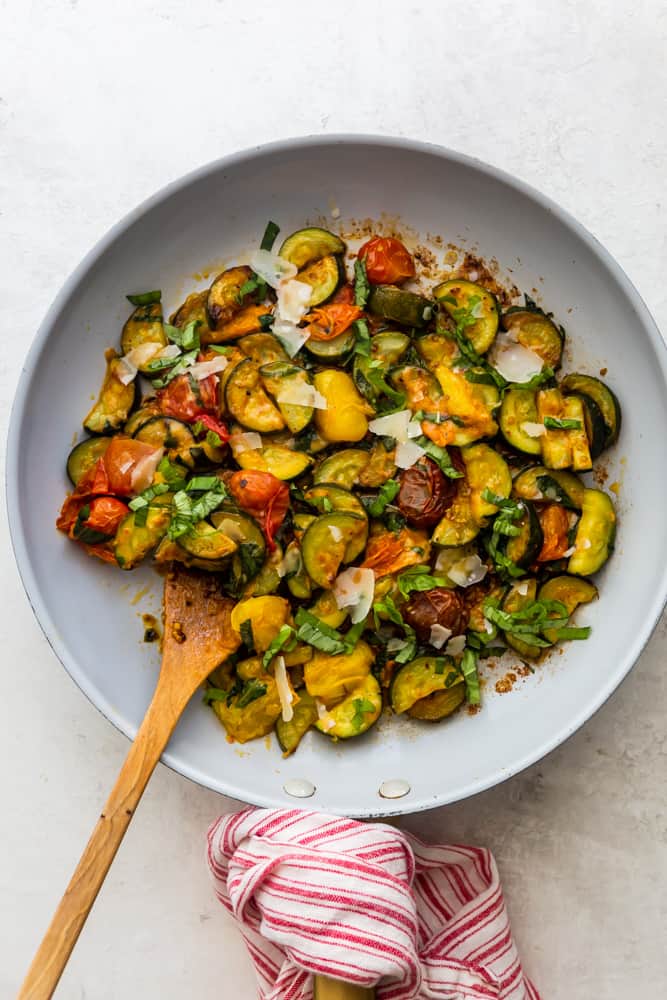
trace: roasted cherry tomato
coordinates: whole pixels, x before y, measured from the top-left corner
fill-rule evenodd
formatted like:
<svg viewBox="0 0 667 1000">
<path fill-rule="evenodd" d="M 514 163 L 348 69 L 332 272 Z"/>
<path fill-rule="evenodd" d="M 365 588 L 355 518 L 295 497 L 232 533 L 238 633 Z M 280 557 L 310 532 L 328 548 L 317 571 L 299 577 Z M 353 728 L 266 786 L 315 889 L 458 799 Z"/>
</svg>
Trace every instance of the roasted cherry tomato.
<svg viewBox="0 0 667 1000">
<path fill-rule="evenodd" d="M 114 537 L 118 526 L 129 512 L 129 508 L 126 504 L 114 497 L 108 496 L 101 496 L 92 499 L 82 507 L 70 532 L 72 538 L 90 545 L 94 545 Z"/>
<path fill-rule="evenodd" d="M 157 391 L 157 397 L 161 412 L 165 415 L 187 422 L 194 421 L 203 410 L 201 398 L 195 392 L 192 384 L 193 380 L 186 374 L 176 376 L 165 388 Z"/>
<path fill-rule="evenodd" d="M 286 484 L 270 473 L 252 470 L 242 470 L 234 473 L 228 481 L 229 488 L 239 506 L 258 521 L 266 538 L 270 552 L 276 549 L 274 538 L 286 515 L 289 505 L 289 490 Z"/>
<path fill-rule="evenodd" d="M 104 455 L 100 460 L 104 465 L 108 479 L 108 487 L 106 492 L 120 496 L 127 496 L 139 493 L 151 485 L 157 466 L 162 455 L 162 449 L 135 439 L 118 435 L 112 438 Z"/>
<path fill-rule="evenodd" d="M 543 562 L 556 560 L 562 558 L 569 547 L 568 543 L 569 519 L 567 512 L 561 505 L 555 503 L 544 506 L 538 510 L 538 515 L 543 534 L 543 543 L 542 548 L 537 558 L 537 562 Z"/>
<path fill-rule="evenodd" d="M 441 586 L 428 591 L 415 593 L 401 610 L 404 621 L 413 627 L 420 641 L 426 642 L 430 640 L 431 627 L 437 623 L 452 631 L 452 636 L 462 634 L 468 625 L 468 612 L 461 597 L 456 591 Z"/>
<path fill-rule="evenodd" d="M 201 414 L 197 417 L 197 421 L 201 423 L 206 431 L 212 431 L 217 434 L 222 444 L 229 440 L 229 431 L 226 425 L 222 422 L 209 414 Z"/>
<path fill-rule="evenodd" d="M 357 305 L 340 302 L 333 302 L 327 305 L 313 309 L 305 317 L 309 324 L 309 332 L 311 340 L 320 341 L 327 341 L 333 339 L 341 334 L 363 315 L 362 311 Z"/>
<path fill-rule="evenodd" d="M 416 464 L 402 472 L 399 477 L 400 487 L 395 502 L 401 512 L 411 524 L 417 527 L 430 527 L 436 524 L 444 515 L 453 502 L 457 492 L 457 481 L 446 477 L 435 462 L 429 458 L 422 458 Z"/>
<path fill-rule="evenodd" d="M 365 261 L 368 279 L 373 284 L 398 284 L 415 275 L 415 266 L 411 255 L 402 242 L 394 238 L 375 236 L 363 244 L 358 253 L 358 258 Z"/>
</svg>

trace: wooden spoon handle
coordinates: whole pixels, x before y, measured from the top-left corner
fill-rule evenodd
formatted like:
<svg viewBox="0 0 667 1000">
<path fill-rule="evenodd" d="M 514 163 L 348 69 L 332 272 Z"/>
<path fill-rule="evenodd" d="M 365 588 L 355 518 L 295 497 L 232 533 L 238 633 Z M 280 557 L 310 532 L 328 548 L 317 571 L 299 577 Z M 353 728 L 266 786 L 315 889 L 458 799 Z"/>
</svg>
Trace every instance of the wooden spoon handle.
<svg viewBox="0 0 667 1000">
<path fill-rule="evenodd" d="M 53 994 L 71 953 L 114 858 L 148 781 L 165 747 L 185 704 L 174 705 L 171 693 L 165 690 L 165 685 L 158 683 L 152 702 L 122 767 L 117 780 L 28 971 L 16 1000 L 48 1000 Z"/>
</svg>

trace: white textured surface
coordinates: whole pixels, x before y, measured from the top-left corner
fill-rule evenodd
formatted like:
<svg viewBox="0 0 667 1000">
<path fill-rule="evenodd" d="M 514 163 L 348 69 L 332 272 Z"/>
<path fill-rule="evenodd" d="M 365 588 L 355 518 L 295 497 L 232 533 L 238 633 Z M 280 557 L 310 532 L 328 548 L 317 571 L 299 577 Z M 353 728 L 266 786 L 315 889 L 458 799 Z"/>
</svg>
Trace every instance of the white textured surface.
<svg viewBox="0 0 667 1000">
<path fill-rule="evenodd" d="M 0 6 L 0 284 L 3 306 L 0 402 L 5 424 L 24 348 L 61 282 L 104 230 L 141 199 L 182 172 L 224 153 L 285 135 L 335 131 L 381 131 L 441 142 L 515 172 L 561 202 L 600 238 L 628 271 L 663 329 L 667 329 L 665 163 L 667 9 L 657 0 L 639 0 L 631 11 L 617 0 L 553 1 L 532 5 L 485 0 L 468 9 L 435 4 L 340 0 L 329 8 L 296 2 L 268 5 L 192 0 L 191 4 L 121 0 L 109 5 L 48 0 L 33 5 L 7 0 Z M 633 674 L 592 722 L 549 758 L 503 786 L 464 803 L 404 820 L 406 827 L 427 837 L 485 843 L 496 852 L 524 962 L 548 1000 L 619 1000 L 638 994 L 661 996 L 667 984 L 662 949 L 667 910 L 661 884 L 667 864 L 667 808 L 664 791 L 667 621 L 663 621 Z M 13 995 L 124 756 L 126 743 L 77 692 L 43 639 L 18 582 L 3 521 L 1 594 L 5 668 L 0 713 L 0 938 L 0 996 Z M 201 856 L 206 823 L 235 805 L 159 767 L 60 986 L 59 997 L 109 1000 L 120 996 L 169 999 L 254 996 L 252 977 L 238 936 L 211 896 Z"/>
</svg>

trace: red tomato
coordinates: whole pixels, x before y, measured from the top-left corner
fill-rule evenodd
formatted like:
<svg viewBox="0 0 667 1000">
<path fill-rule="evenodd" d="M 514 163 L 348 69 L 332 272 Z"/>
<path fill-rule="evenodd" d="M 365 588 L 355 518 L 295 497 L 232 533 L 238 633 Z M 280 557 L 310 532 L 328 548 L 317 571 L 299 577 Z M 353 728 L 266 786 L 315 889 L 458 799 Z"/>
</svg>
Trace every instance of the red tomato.
<svg viewBox="0 0 667 1000">
<path fill-rule="evenodd" d="M 199 393 L 201 401 L 201 407 L 205 410 L 216 412 L 218 411 L 218 392 L 219 378 L 217 374 L 212 374 L 199 381 Z"/>
<path fill-rule="evenodd" d="M 289 490 L 286 484 L 269 473 L 253 470 L 242 470 L 234 473 L 229 479 L 229 487 L 239 506 L 258 521 L 266 538 L 269 551 L 275 551 L 274 537 L 285 517 L 289 506 Z"/>
<path fill-rule="evenodd" d="M 229 440 L 229 432 L 227 427 L 224 423 L 208 414 L 200 414 L 197 419 L 207 431 L 211 431 L 215 432 L 223 444 Z"/>
<path fill-rule="evenodd" d="M 363 245 L 358 252 L 358 258 L 366 262 L 366 273 L 371 284 L 397 284 L 415 275 L 415 266 L 411 255 L 403 243 L 394 238 L 374 236 Z"/>
<path fill-rule="evenodd" d="M 114 537 L 118 526 L 129 512 L 129 506 L 114 497 L 104 496 L 94 498 L 86 501 L 69 533 L 72 538 L 88 544 L 95 545 Z"/>
<path fill-rule="evenodd" d="M 561 559 L 568 548 L 569 517 L 566 510 L 558 504 L 549 504 L 538 510 L 538 515 L 543 534 L 543 545 L 536 562 L 543 562 Z"/>
<path fill-rule="evenodd" d="M 105 492 L 121 496 L 127 496 L 141 491 L 150 485 L 161 454 L 161 449 L 134 439 L 119 435 L 112 438 L 104 455 L 99 461 L 103 462 L 108 478 L 108 488 Z"/>
<path fill-rule="evenodd" d="M 363 315 L 362 310 L 355 305 L 340 302 L 313 309 L 306 317 L 309 322 L 310 339 L 317 341 L 327 341 L 335 338 L 349 328 L 351 324 Z"/>
<path fill-rule="evenodd" d="M 162 414 L 187 422 L 196 420 L 202 409 L 202 402 L 193 389 L 191 379 L 186 373 L 175 377 L 167 386 L 157 392 L 157 396 Z"/>
</svg>

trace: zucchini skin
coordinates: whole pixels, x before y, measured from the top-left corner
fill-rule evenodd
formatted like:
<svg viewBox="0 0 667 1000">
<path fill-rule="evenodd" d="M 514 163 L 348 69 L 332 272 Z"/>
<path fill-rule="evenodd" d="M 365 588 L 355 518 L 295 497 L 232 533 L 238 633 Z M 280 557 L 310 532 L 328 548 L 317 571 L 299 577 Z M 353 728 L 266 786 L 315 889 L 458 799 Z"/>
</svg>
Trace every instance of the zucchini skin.
<svg viewBox="0 0 667 1000">
<path fill-rule="evenodd" d="M 612 501 L 606 493 L 595 489 L 585 489 L 582 506 L 582 512 L 575 538 L 575 550 L 568 563 L 568 573 L 581 576 L 588 576 L 597 572 L 605 563 L 613 550 L 616 532 L 616 513 Z"/>
<path fill-rule="evenodd" d="M 566 376 L 561 383 L 561 389 L 565 394 L 578 393 L 588 396 L 596 403 L 605 423 L 607 432 L 605 442 L 605 447 L 609 447 L 617 441 L 620 432 L 622 421 L 622 413 L 619 401 L 614 393 L 606 384 L 596 377 L 580 373 L 573 373 Z"/>
<path fill-rule="evenodd" d="M 76 487 L 83 477 L 96 463 L 104 455 L 111 438 L 102 436 L 88 438 L 76 444 L 69 454 L 66 465 L 66 471 L 71 482 Z"/>
<path fill-rule="evenodd" d="M 368 301 L 368 307 L 370 311 L 386 319 L 399 324 L 411 327 L 423 327 L 431 319 L 433 308 L 431 301 L 420 295 L 389 285 L 374 285 L 371 289 Z"/>
</svg>

